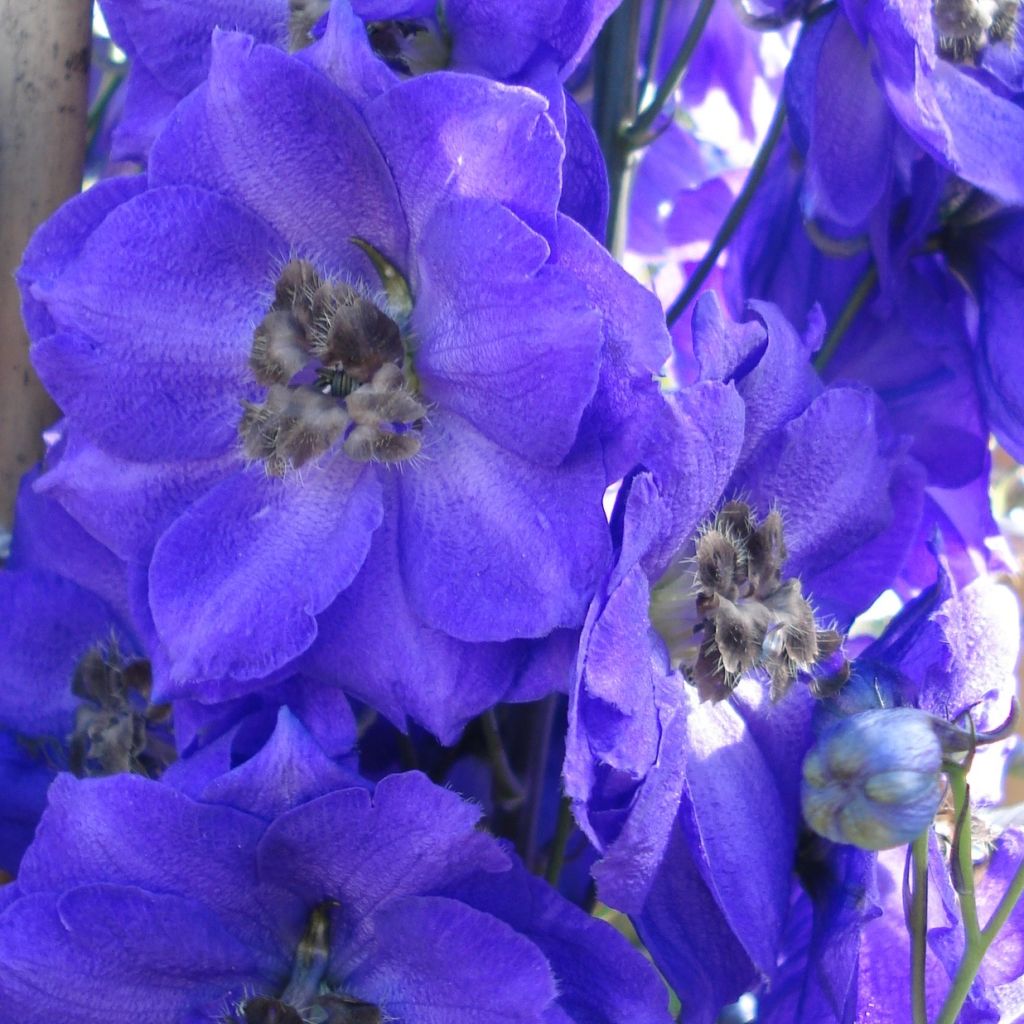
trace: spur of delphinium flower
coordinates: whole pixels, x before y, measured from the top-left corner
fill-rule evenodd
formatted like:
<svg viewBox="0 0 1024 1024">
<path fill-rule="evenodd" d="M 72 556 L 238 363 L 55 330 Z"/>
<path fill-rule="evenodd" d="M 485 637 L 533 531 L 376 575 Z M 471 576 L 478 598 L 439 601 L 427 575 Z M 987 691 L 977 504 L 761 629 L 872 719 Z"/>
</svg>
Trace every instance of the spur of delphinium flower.
<svg viewBox="0 0 1024 1024">
<path fill-rule="evenodd" d="M 623 273 L 582 229 L 557 213 L 561 143 L 536 93 L 442 72 L 399 84 L 356 113 L 336 86 L 309 65 L 241 35 L 221 34 L 215 41 L 209 80 L 182 103 L 152 150 L 147 179 L 106 182 L 73 202 L 41 229 L 26 255 L 21 278 L 36 365 L 80 441 L 78 465 L 65 459 L 61 501 L 122 557 L 149 563 L 148 600 L 160 648 L 154 655 L 158 696 L 219 700 L 253 688 L 320 643 L 317 667 L 399 722 L 409 713 L 443 737 L 506 693 L 530 658 L 524 647 L 499 643 L 579 626 L 609 546 L 600 497 L 644 424 L 644 402 L 661 402 L 651 379 L 667 340 L 657 301 Z M 104 461 L 118 481 L 119 518 L 110 517 L 94 471 Z"/>
<path fill-rule="evenodd" d="M 299 53 L 331 74 L 354 102 L 376 95 L 410 76 L 443 69 L 473 74 L 537 90 L 549 100 L 551 116 L 567 146 L 560 208 L 597 234 L 601 234 L 607 206 L 607 184 L 603 160 L 590 125 L 562 86 L 592 42 L 614 2 L 607 0 L 567 3 L 563 0 L 539 0 L 496 7 L 473 0 L 450 0 L 444 4 L 398 0 L 262 0 L 214 0 L 198 5 L 174 0 L 143 6 L 127 0 L 104 0 L 101 5 L 114 38 L 130 56 L 124 112 L 113 139 L 116 158 L 145 160 L 157 135 L 179 101 L 205 80 L 210 64 L 214 28 L 241 30 L 263 43 Z"/>
<path fill-rule="evenodd" d="M 845 676 L 837 632 L 825 627 L 824 614 L 846 621 L 869 604 L 896 572 L 916 524 L 917 506 L 899 493 L 915 481 L 873 395 L 859 387 L 823 387 L 807 363 L 815 338 L 800 338 L 771 305 L 757 304 L 748 323 L 727 322 L 713 295 L 699 302 L 693 326 L 697 353 L 707 379 L 674 395 L 675 428 L 666 421 L 642 471 L 623 486 L 613 518 L 616 558 L 587 614 L 571 699 L 564 778 L 579 824 L 603 856 L 594 871 L 601 899 L 631 915 L 645 943 L 694 1020 L 708 1020 L 773 970 L 790 899 L 790 881 L 799 827 L 799 763 L 809 743 L 811 693 L 840 686 Z M 843 444 L 845 460 L 832 457 Z"/>
<path fill-rule="evenodd" d="M 778 975 L 769 979 L 759 1005 L 767 1024 L 814 1021 L 850 1022 L 868 1005 L 884 1024 L 908 1019 L 911 992 L 909 940 L 901 893 L 905 846 L 878 856 L 870 850 L 910 842 L 935 822 L 929 847 L 930 905 L 938 908 L 929 930 L 929 1020 L 935 1017 L 964 953 L 964 932 L 956 902 L 952 846 L 958 827 L 948 789 L 940 777 L 935 755 L 960 761 L 965 751 L 974 750 L 970 773 L 971 814 L 976 822 L 974 859 L 983 925 L 1007 887 L 1019 856 L 1019 835 L 982 822 L 1000 799 L 1008 744 L 992 742 L 1012 719 L 1014 672 L 1019 643 L 1019 608 L 1010 591 L 984 576 L 959 590 L 943 559 L 937 582 L 908 604 L 882 635 L 856 658 L 848 685 L 814 710 L 816 737 L 803 764 L 805 808 L 810 823 L 836 842 L 806 834 L 798 851 L 797 870 L 801 884 L 788 925 Z M 1017 913 L 996 942 L 970 995 L 962 1021 L 1000 1021 L 990 1009 L 1010 994 L 998 987 L 1019 980 L 1022 973 L 1012 954 L 1020 919 Z M 894 775 L 892 758 L 910 754 Z M 821 782 L 833 787 L 827 797 Z M 877 740 L 887 730 L 888 743 Z"/>
<path fill-rule="evenodd" d="M 668 1020 L 666 989 L 643 958 L 614 930 L 577 909 L 524 870 L 507 848 L 478 828 L 479 810 L 417 773 L 389 776 L 372 788 L 354 786 L 285 709 L 272 738 L 256 757 L 190 795 L 169 785 L 129 776 L 80 781 L 62 775 L 50 790 L 50 803 L 16 881 L 0 896 L 0 1021 L 9 1024 L 60 1020 L 69 1024 L 171 1024 L 206 1021 L 227 1024 L 314 1021 L 377 1022 L 574 1021 L 580 1024 Z"/>
</svg>

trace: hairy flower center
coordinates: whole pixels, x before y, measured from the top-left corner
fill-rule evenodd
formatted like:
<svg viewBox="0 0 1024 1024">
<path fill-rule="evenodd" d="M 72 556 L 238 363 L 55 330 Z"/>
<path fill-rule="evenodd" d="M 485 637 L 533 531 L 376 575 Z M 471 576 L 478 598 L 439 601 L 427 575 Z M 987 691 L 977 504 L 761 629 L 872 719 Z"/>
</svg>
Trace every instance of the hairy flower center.
<svg viewBox="0 0 1024 1024">
<path fill-rule="evenodd" d="M 381 1024 L 383 1018 L 380 1009 L 374 1005 L 331 990 L 325 985 L 324 978 L 328 964 L 330 944 L 329 905 L 325 903 L 314 909 L 298 948 L 290 979 L 280 997 L 255 996 L 245 999 L 238 1007 L 237 1014 L 224 1019 L 225 1024 Z"/>
<path fill-rule="evenodd" d="M 294 259 L 284 267 L 276 285 L 274 303 L 255 331 L 250 363 L 258 381 L 268 388 L 262 403 L 246 403 L 239 430 L 247 456 L 262 461 L 271 475 L 283 475 L 288 467 L 297 468 L 341 441 L 346 455 L 357 461 L 400 462 L 419 453 L 426 412 L 403 368 L 406 352 L 400 329 L 393 319 L 348 285 L 323 280 L 309 262 Z"/>
<path fill-rule="evenodd" d="M 76 711 L 75 724 L 69 743 L 69 768 L 78 777 L 95 777 L 121 773 L 134 773 L 157 779 L 177 757 L 170 724 L 171 706 L 150 704 L 151 680 L 150 662 L 142 660 L 123 663 L 116 645 L 112 643 L 105 654 L 98 646 L 92 649 L 78 662 L 72 684 L 72 692 L 83 701 Z"/>
<path fill-rule="evenodd" d="M 441 27 L 431 19 L 399 20 L 369 22 L 366 27 L 370 43 L 374 51 L 391 69 L 399 74 L 413 76 L 447 68 L 450 56 L 450 45 Z"/>
<path fill-rule="evenodd" d="M 1012 37 L 1015 31 L 1019 5 L 1018 0 L 933 0 L 932 17 L 939 53 L 949 61 L 963 63 L 973 61 L 986 46 Z"/>
<path fill-rule="evenodd" d="M 289 49 L 294 52 L 309 46 L 313 41 L 312 33 L 314 28 L 327 12 L 330 5 L 330 0 L 289 0 Z"/>
<path fill-rule="evenodd" d="M 729 695 L 744 675 L 760 668 L 771 678 L 773 696 L 782 697 L 800 672 L 807 672 L 840 649 L 841 637 L 835 631 L 817 629 L 812 611 L 796 578 L 782 579 L 781 570 L 787 555 L 780 513 L 774 511 L 758 523 L 750 506 L 735 500 L 724 505 L 713 523 L 696 539 L 692 574 L 675 565 L 651 592 L 650 619 L 667 644 L 675 667 L 681 667 L 705 699 L 719 700 Z M 842 685 L 850 671 L 843 661 L 830 685 Z"/>
</svg>

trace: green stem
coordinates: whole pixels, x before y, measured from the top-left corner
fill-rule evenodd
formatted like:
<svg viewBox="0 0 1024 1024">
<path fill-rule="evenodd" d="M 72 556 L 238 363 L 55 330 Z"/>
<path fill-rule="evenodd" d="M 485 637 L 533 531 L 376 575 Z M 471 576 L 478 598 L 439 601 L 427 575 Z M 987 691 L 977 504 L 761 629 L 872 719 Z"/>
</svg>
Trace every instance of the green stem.
<svg viewBox="0 0 1024 1024">
<path fill-rule="evenodd" d="M 123 82 L 126 75 L 125 71 L 121 70 L 113 72 L 110 78 L 88 112 L 87 121 L 87 146 L 91 146 L 101 125 L 102 119 L 111 101 Z"/>
<path fill-rule="evenodd" d="M 501 738 L 495 711 L 491 708 L 482 714 L 479 719 L 484 737 L 490 763 L 492 768 L 497 798 L 505 808 L 510 809 L 520 806 L 525 796 L 523 788 L 511 767 Z"/>
<path fill-rule="evenodd" d="M 532 754 L 526 780 L 526 798 L 520 810 L 517 847 L 524 862 L 531 871 L 537 874 L 539 820 L 555 718 L 559 695 L 553 693 L 535 705 L 531 713 L 530 748 Z"/>
<path fill-rule="evenodd" d="M 660 48 L 668 13 L 668 0 L 655 0 L 648 37 L 648 43 L 643 63 L 643 76 L 639 91 L 640 102 L 645 97 L 650 86 L 655 72 L 655 66 L 660 52 Z"/>
<path fill-rule="evenodd" d="M 683 291 L 668 310 L 667 320 L 669 327 L 677 321 L 693 300 L 731 239 L 742 220 L 764 175 L 771 157 L 780 138 L 786 115 L 784 98 L 780 97 L 767 134 L 756 156 L 744 184 L 704 256 L 687 281 Z"/>
<path fill-rule="evenodd" d="M 606 245 L 616 259 L 620 259 L 624 251 L 629 199 L 633 174 L 634 156 L 623 135 L 622 126 L 635 116 L 637 100 L 637 72 L 636 63 L 639 39 L 640 0 L 625 0 L 606 23 L 598 38 L 595 51 L 593 121 L 608 170 L 610 200 Z"/>
<path fill-rule="evenodd" d="M 977 943 L 980 933 L 974 883 L 974 868 L 972 850 L 972 827 L 970 809 L 970 792 L 965 770 L 959 767 L 954 768 L 946 767 L 953 799 L 954 812 L 957 824 L 955 837 L 956 845 L 952 853 L 956 860 L 957 869 L 953 874 L 960 902 L 962 916 L 968 947 Z"/>
<path fill-rule="evenodd" d="M 701 0 L 679 49 L 664 80 L 660 83 L 653 99 L 638 115 L 633 123 L 625 132 L 626 137 L 632 146 L 642 145 L 650 128 L 680 84 L 701 37 L 714 5 L 714 0 Z"/>
<path fill-rule="evenodd" d="M 973 942 L 967 942 L 964 955 L 948 995 L 934 1024 L 955 1024 L 980 968 L 982 960 L 1024 891 L 1024 860 L 1018 867 L 1011 883 L 988 923 Z"/>
<path fill-rule="evenodd" d="M 859 281 L 839 316 L 827 334 L 821 348 L 813 359 L 813 366 L 819 373 L 823 373 L 830 363 L 835 354 L 844 335 L 871 295 L 878 283 L 878 270 L 875 263 L 871 262 Z"/>
<path fill-rule="evenodd" d="M 574 824 L 570 800 L 567 796 L 563 796 L 560 805 L 558 818 L 550 856 L 545 874 L 546 881 L 553 887 L 557 887 L 564 864 L 569 839 L 572 833 Z"/>
<path fill-rule="evenodd" d="M 911 848 L 913 871 L 912 899 L 910 913 L 911 947 L 911 996 L 913 1024 L 927 1024 L 926 1005 L 926 972 L 928 897 L 928 852 L 930 828 L 914 841 Z"/>
</svg>

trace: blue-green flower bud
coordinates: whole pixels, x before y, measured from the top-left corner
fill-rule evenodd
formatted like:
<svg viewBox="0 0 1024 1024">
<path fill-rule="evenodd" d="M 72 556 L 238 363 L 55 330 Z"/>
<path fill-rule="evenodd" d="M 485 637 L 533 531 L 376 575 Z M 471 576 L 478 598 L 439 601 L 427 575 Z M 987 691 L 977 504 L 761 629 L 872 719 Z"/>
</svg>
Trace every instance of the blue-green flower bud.
<svg viewBox="0 0 1024 1024">
<path fill-rule="evenodd" d="M 941 772 L 943 749 L 930 714 L 913 708 L 876 709 L 855 714 L 828 727 L 805 758 L 803 766 L 802 805 L 804 817 L 814 831 L 835 842 L 873 850 L 887 849 L 911 842 L 927 828 L 937 812 L 943 793 Z"/>
</svg>

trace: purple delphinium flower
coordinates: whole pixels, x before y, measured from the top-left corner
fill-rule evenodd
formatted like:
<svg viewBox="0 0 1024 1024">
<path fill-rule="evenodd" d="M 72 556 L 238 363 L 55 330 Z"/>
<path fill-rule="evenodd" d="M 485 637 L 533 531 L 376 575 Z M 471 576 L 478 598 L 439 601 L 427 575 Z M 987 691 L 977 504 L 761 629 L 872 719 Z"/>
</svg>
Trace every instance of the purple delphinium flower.
<svg viewBox="0 0 1024 1024">
<path fill-rule="evenodd" d="M 615 517 L 616 559 L 587 615 L 571 700 L 565 778 L 579 823 L 604 857 L 594 870 L 601 898 L 632 915 L 642 938 L 694 1021 L 713 1021 L 717 1012 L 774 970 L 790 900 L 790 881 L 799 830 L 799 764 L 810 738 L 811 690 L 799 683 L 777 705 L 770 702 L 765 684 L 745 676 L 769 677 L 778 692 L 822 669 L 836 651 L 837 635 L 816 625 L 796 576 L 823 612 L 846 622 L 871 602 L 897 572 L 918 517 L 919 477 L 891 434 L 875 397 L 860 387 L 823 386 L 807 362 L 817 337 L 800 338 L 773 306 L 759 302 L 747 324 L 728 322 L 711 294 L 699 301 L 694 319 L 695 347 L 705 380 L 679 393 L 660 435 L 673 440 L 647 454 L 648 470 L 634 476 L 620 494 Z M 729 697 L 728 701 L 700 704 L 700 696 Z M 842 437 L 846 459 L 831 456 Z M 731 550 L 742 538 L 742 558 Z"/>
<path fill-rule="evenodd" d="M 967 285 L 977 312 L 977 334 L 976 371 L 982 400 L 993 431 L 1004 446 L 1018 460 L 1024 458 L 1024 389 L 1018 342 L 1021 331 L 1021 310 L 1024 297 L 1024 216 L 1019 209 L 995 209 L 976 193 L 965 200 L 962 217 L 953 216 L 947 229 L 946 250 L 949 263 Z M 975 219 L 971 216 L 972 208 L 982 214 Z"/>
<path fill-rule="evenodd" d="M 0 741 L 3 747 L 3 798 L 0 802 L 0 868 L 13 872 L 43 810 L 46 788 L 58 771 L 70 769 L 81 775 L 124 771 L 158 775 L 176 755 L 166 723 L 166 709 L 155 708 L 148 701 L 149 668 L 134 633 L 127 610 L 124 565 L 90 536 L 56 503 L 33 493 L 32 484 L 39 474 L 33 471 L 23 479 L 15 510 L 15 527 L 10 558 L 0 575 L 0 670 L 5 684 L 0 692 Z"/>
<path fill-rule="evenodd" d="M 343 693 L 297 675 L 272 684 L 259 692 L 212 706 L 186 700 L 163 705 L 153 702 L 148 621 L 135 617 L 127 566 L 81 527 L 58 503 L 38 490 L 39 470 L 24 476 L 15 510 L 15 525 L 10 556 L 0 576 L 0 667 L 6 685 L 0 691 L 0 742 L 4 797 L 0 807 L 0 868 L 13 872 L 44 808 L 46 788 L 60 770 L 88 778 L 128 771 L 154 778 L 170 774 L 195 781 L 220 774 L 252 757 L 272 732 L 279 708 L 287 704 L 329 755 L 346 764 L 355 746 L 356 724 Z M 66 443 L 62 437 L 48 453 L 47 464 L 58 465 Z"/>
<path fill-rule="evenodd" d="M 942 47 L 940 37 L 943 12 L 982 10 L 971 0 L 952 0 L 934 5 L 926 0 L 903 0 L 895 5 L 867 0 L 851 0 L 840 10 L 823 15 L 804 35 L 787 72 L 786 101 L 802 128 L 797 144 L 808 160 L 804 202 L 808 216 L 822 216 L 844 227 L 864 229 L 877 211 L 886 209 L 893 185 L 906 180 L 911 165 L 924 152 L 960 177 L 1007 203 L 1019 203 L 1024 197 L 1020 146 L 1010 141 L 1024 139 L 1024 110 L 1020 105 L 1020 84 L 1005 82 L 983 65 L 973 66 Z M 984 42 L 997 50 L 1012 46 L 1016 7 L 999 39 Z"/>
<path fill-rule="evenodd" d="M 730 251 L 726 292 L 734 312 L 741 311 L 748 291 L 775 301 L 789 317 L 799 318 L 812 302 L 820 302 L 828 324 L 840 333 L 830 336 L 814 359 L 824 380 L 834 382 L 855 380 L 870 386 L 884 403 L 895 428 L 909 440 L 909 452 L 925 475 L 924 505 L 917 537 L 902 571 L 898 589 L 910 593 L 928 585 L 933 575 L 933 559 L 928 546 L 936 529 L 943 534 L 947 559 L 962 584 L 980 572 L 1005 563 L 988 496 L 990 430 L 1009 441 L 1015 426 L 1012 412 L 1000 416 L 1001 394 L 1013 395 L 1015 377 L 1005 355 L 1013 346 L 995 344 L 997 374 L 986 373 L 985 345 L 979 343 L 972 298 L 963 291 L 965 280 L 982 293 L 975 267 L 1006 265 L 976 257 L 971 241 L 983 237 L 983 227 L 969 223 L 980 197 L 940 170 L 930 159 L 916 163 L 908 190 L 890 189 L 891 223 L 882 218 L 867 233 L 843 240 L 826 224 L 809 225 L 801 210 L 800 191 L 807 178 L 794 149 L 785 147 L 775 158 Z M 986 306 L 996 321 L 1014 306 L 1003 292 Z"/>
<path fill-rule="evenodd" d="M 411 713 L 444 737 L 510 689 L 525 657 L 495 644 L 579 625 L 609 547 L 600 496 L 616 468 L 631 461 L 626 431 L 643 419 L 639 404 L 659 400 L 651 378 L 661 360 L 665 333 L 656 301 L 626 276 L 582 229 L 557 213 L 561 144 L 537 94 L 468 76 L 429 74 L 395 86 L 356 112 L 337 88 L 309 65 L 242 36 L 223 34 L 216 40 L 209 80 L 182 103 L 152 151 L 147 179 L 106 182 L 69 205 L 38 233 L 20 271 L 36 366 L 69 418 L 79 461 L 65 457 L 60 499 L 126 560 L 149 564 L 148 601 L 160 646 L 154 657 L 158 696 L 222 699 L 254 688 L 310 649 L 339 593 L 354 584 L 373 623 L 360 633 L 340 624 L 348 650 L 369 649 L 368 667 L 341 668 L 361 697 L 397 717 Z M 102 464 L 117 466 L 119 517 L 87 498 Z"/>
<path fill-rule="evenodd" d="M 151 1024 L 250 1024 L 305 1020 L 382 1022 L 551 1021 L 601 1022 L 668 1021 L 665 990 L 653 971 L 619 934 L 559 898 L 546 884 L 530 876 L 502 845 L 476 828 L 478 810 L 417 773 L 387 777 L 372 792 L 352 784 L 285 710 L 262 753 L 191 797 L 169 785 L 126 776 L 80 782 L 63 775 L 52 788 L 48 808 L 16 882 L 3 892 L 0 920 L 0 1020 L 7 1024 L 49 1021 Z"/>
<path fill-rule="evenodd" d="M 567 147 L 561 210 L 600 236 L 607 208 L 607 183 L 603 161 L 592 128 L 561 86 L 590 45 L 615 2 L 608 0 L 567 3 L 563 0 L 539 0 L 496 7 L 473 0 L 450 0 L 440 9 L 432 0 L 411 3 L 401 0 L 263 0 L 251 3 L 217 0 L 198 5 L 172 0 L 147 8 L 126 0 L 104 0 L 102 6 L 114 37 L 131 58 L 123 116 L 115 135 L 115 156 L 143 160 L 177 103 L 206 79 L 211 59 L 211 37 L 215 28 L 245 31 L 260 42 L 295 52 L 305 50 L 319 38 L 325 41 L 303 55 L 333 74 L 353 102 L 386 90 L 409 76 L 443 69 L 473 74 L 534 89 L 548 98 L 550 114 Z"/>
<path fill-rule="evenodd" d="M 999 57 L 1019 44 L 1018 10 L 1014 3 L 981 4 L 970 0 L 946 0 L 932 5 L 928 0 L 904 0 L 893 6 L 874 0 L 852 0 L 845 6 L 854 30 L 873 45 L 874 71 L 897 122 L 917 143 L 957 175 L 1006 203 L 1020 203 L 1024 198 L 1021 150 L 1015 143 L 1024 139 L 1024 108 L 1020 107 L 1021 87 L 1019 76 L 1008 76 L 1015 62 L 1003 63 Z"/>
</svg>

